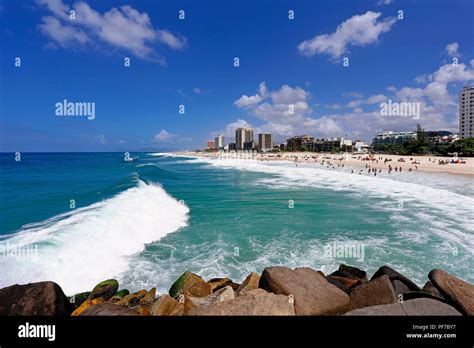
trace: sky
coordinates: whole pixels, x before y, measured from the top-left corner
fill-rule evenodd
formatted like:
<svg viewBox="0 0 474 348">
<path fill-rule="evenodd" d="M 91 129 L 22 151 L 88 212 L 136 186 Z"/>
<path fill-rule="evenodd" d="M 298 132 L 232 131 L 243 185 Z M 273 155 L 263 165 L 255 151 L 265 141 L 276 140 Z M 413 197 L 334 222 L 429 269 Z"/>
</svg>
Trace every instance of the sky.
<svg viewBox="0 0 474 348">
<path fill-rule="evenodd" d="M 339 0 L 325 1 L 303 0 L 204 0 L 90 1 L 48 0 L 27 1 L 1 0 L 0 5 L 0 152 L 31 151 L 133 151 L 153 149 L 202 149 L 208 140 L 223 133 L 227 143 L 234 141 L 235 128 L 242 126 L 254 127 L 255 131 L 272 133 L 277 143 L 292 136 L 306 134 L 320 138 L 343 136 L 349 139 L 370 141 L 377 133 L 386 130 L 406 131 L 415 129 L 418 122 L 426 130 L 447 130 L 456 132 L 458 128 L 458 101 L 460 88 L 474 83 L 474 2 L 470 0 Z M 381 103 L 417 103 L 420 108 L 419 116 L 381 115 Z M 95 110 L 93 117 L 81 114 L 79 110 L 61 115 L 57 105 L 64 102 L 86 103 Z"/>
</svg>

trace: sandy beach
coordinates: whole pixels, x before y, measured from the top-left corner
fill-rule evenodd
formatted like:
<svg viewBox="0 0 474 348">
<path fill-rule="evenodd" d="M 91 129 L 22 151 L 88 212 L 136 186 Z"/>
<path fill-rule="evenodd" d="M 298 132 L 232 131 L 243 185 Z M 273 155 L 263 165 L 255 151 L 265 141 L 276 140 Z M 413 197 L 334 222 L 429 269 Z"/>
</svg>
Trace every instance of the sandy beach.
<svg viewBox="0 0 474 348">
<path fill-rule="evenodd" d="M 224 154 L 216 152 L 177 152 L 177 154 L 188 156 L 218 158 L 220 157 L 253 159 L 257 161 L 289 161 L 297 163 L 317 163 L 321 165 L 332 167 L 340 167 L 344 166 L 359 167 L 365 171 L 370 171 L 375 173 L 384 172 L 394 172 L 405 171 L 412 172 L 416 171 L 445 173 L 461 175 L 474 176 L 474 158 L 458 158 L 457 160 L 452 157 L 424 156 L 406 156 L 382 154 L 352 154 L 350 153 L 340 154 L 301 152 L 260 153 L 251 155 L 241 155 L 241 158 L 236 154 Z"/>
</svg>

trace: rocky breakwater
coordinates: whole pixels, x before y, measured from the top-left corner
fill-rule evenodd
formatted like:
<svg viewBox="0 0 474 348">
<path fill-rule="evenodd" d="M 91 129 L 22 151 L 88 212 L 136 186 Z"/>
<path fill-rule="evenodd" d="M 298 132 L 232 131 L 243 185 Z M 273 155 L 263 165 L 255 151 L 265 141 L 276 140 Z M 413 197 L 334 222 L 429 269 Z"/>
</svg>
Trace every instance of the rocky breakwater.
<svg viewBox="0 0 474 348">
<path fill-rule="evenodd" d="M 172 284 L 168 294 L 156 295 L 156 288 L 146 289 L 131 293 L 126 289 L 121 289 L 115 279 L 106 280 L 96 285 L 92 290 L 67 297 L 58 285 L 52 282 L 45 282 L 10 286 L 0 290 L 0 315 L 57 315 L 88 316 L 199 316 L 260 315 L 264 316 L 325 315 L 474 315 L 474 286 L 442 270 L 436 269 L 428 273 L 429 280 L 421 287 L 392 268 L 384 265 L 369 279 L 365 271 L 342 263 L 337 271 L 328 275 L 310 268 L 300 268 L 292 269 L 280 266 L 265 268 L 262 274 L 251 273 L 239 284 L 228 278 L 214 278 L 206 281 L 194 273 L 185 272 Z"/>
</svg>

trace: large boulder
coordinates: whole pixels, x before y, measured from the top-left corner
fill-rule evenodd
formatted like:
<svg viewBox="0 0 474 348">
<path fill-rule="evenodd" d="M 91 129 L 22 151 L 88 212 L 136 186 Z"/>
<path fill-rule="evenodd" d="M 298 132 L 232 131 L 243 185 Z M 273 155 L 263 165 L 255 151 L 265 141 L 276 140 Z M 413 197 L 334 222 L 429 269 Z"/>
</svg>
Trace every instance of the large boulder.
<svg viewBox="0 0 474 348">
<path fill-rule="evenodd" d="M 252 273 L 248 275 L 242 284 L 237 288 L 236 293 L 238 296 L 243 294 L 252 290 L 258 289 L 260 280 L 260 275 L 254 272 L 252 272 Z"/>
<path fill-rule="evenodd" d="M 128 307 L 131 306 L 135 306 L 139 304 L 141 299 L 148 293 L 148 291 L 143 289 L 139 291 L 132 294 L 126 295 L 121 299 L 115 302 L 116 305 L 124 306 Z"/>
<path fill-rule="evenodd" d="M 213 278 L 207 281 L 207 282 L 211 287 L 211 292 L 215 292 L 227 286 L 231 286 L 234 290 L 238 288 L 239 285 L 233 282 L 231 279 L 227 278 Z"/>
<path fill-rule="evenodd" d="M 385 304 L 389 304 L 397 302 L 397 295 L 387 275 L 379 277 L 357 287 L 352 290 L 349 295 L 350 299 L 350 310 L 354 309 Z"/>
<path fill-rule="evenodd" d="M 153 288 L 147 292 L 140 300 L 140 305 L 145 307 L 147 308 L 151 308 L 151 307 L 155 301 L 156 289 L 157 288 Z"/>
<path fill-rule="evenodd" d="M 426 292 L 438 297 L 443 298 L 443 296 L 439 291 L 433 284 L 431 281 L 427 281 L 424 286 L 423 285 L 422 291 Z"/>
<path fill-rule="evenodd" d="M 179 295 L 183 295 L 195 297 L 204 297 L 212 293 L 212 289 L 210 284 L 206 283 L 201 277 L 193 273 L 189 272 L 185 272 L 173 283 L 169 291 L 169 295 L 176 299 Z"/>
<path fill-rule="evenodd" d="M 136 316 L 140 315 L 138 312 L 132 309 L 117 305 L 113 304 L 104 303 L 102 304 L 97 304 L 89 307 L 83 311 L 80 315 L 83 316 Z"/>
<path fill-rule="evenodd" d="M 113 279 L 109 279 L 99 283 L 94 288 L 89 296 L 89 299 L 93 299 L 101 297 L 105 300 L 107 300 L 116 294 L 118 290 L 119 285 L 117 280 Z"/>
<path fill-rule="evenodd" d="M 0 289 L 0 315 L 31 316 L 41 315 L 46 316 L 57 316 L 70 315 L 74 308 L 58 284 L 48 281 L 45 282 L 33 283 L 22 285 L 18 284 Z"/>
<path fill-rule="evenodd" d="M 221 302 L 235 299 L 235 295 L 234 291 L 231 286 L 227 286 L 205 297 L 197 297 L 185 296 L 185 305 L 184 314 L 187 315 L 195 308 L 202 305 L 209 305 Z"/>
<path fill-rule="evenodd" d="M 347 293 L 349 293 L 351 289 L 356 287 L 362 283 L 360 279 L 352 278 L 341 277 L 339 276 L 329 275 L 325 277 L 327 281 Z"/>
<path fill-rule="evenodd" d="M 351 266 L 343 264 L 340 264 L 338 271 L 343 272 L 350 275 L 351 277 L 356 279 L 360 279 L 362 283 L 366 282 L 368 281 L 367 274 L 366 272 L 358 268 Z"/>
<path fill-rule="evenodd" d="M 158 299 L 153 305 L 151 309 L 151 315 L 158 316 L 179 316 L 183 315 L 184 311 L 184 303 L 179 302 L 167 294 L 164 294 L 158 298 Z"/>
<path fill-rule="evenodd" d="M 237 297 L 233 300 L 225 301 L 208 305 L 199 306 L 193 309 L 188 315 L 205 316 L 211 316 L 222 315 L 226 316 L 233 315 L 233 316 L 238 315 L 244 316 L 257 315 L 265 316 L 276 315 L 282 316 L 295 315 L 294 305 L 291 297 L 269 293 L 261 289 L 257 289 L 248 292 Z"/>
<path fill-rule="evenodd" d="M 351 316 L 407 316 L 419 316 L 423 315 L 428 316 L 458 316 L 462 314 L 451 306 L 442 302 L 436 300 L 425 298 L 418 298 L 418 299 L 397 303 L 373 306 L 356 309 L 345 314 Z"/>
<path fill-rule="evenodd" d="M 371 279 L 371 280 L 375 279 L 384 275 L 388 276 L 392 282 L 395 280 L 397 280 L 404 284 L 410 291 L 418 291 L 420 290 L 419 286 L 409 279 L 393 269 L 387 266 L 382 266 L 375 272 Z"/>
<path fill-rule="evenodd" d="M 259 283 L 259 287 L 276 294 L 289 295 L 293 295 L 295 311 L 297 315 L 330 315 L 343 313 L 346 311 L 350 301 L 348 295 L 343 291 L 331 284 L 320 274 L 316 271 L 310 268 L 298 268 L 293 270 L 285 267 L 278 266 L 265 268 Z"/>
<path fill-rule="evenodd" d="M 88 299 L 91 292 L 83 292 L 74 295 L 68 298 L 70 303 L 72 303 L 75 308 L 77 308 L 84 302 Z"/>
<path fill-rule="evenodd" d="M 471 316 L 474 315 L 474 285 L 470 284 L 440 269 L 435 269 L 430 272 L 428 276 L 431 281 L 447 301 L 463 313 Z"/>
</svg>

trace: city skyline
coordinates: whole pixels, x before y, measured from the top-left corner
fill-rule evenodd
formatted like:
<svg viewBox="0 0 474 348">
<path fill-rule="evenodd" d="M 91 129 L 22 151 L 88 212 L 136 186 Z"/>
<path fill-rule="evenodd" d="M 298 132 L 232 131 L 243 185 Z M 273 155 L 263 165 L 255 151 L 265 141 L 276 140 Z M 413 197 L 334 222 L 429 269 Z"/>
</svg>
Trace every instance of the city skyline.
<svg viewBox="0 0 474 348">
<path fill-rule="evenodd" d="M 409 131 L 419 123 L 426 129 L 457 132 L 459 125 L 459 91 L 474 80 L 474 52 L 467 26 L 472 17 L 468 11 L 461 9 L 474 4 L 461 0 L 449 2 L 433 1 L 429 5 L 396 0 L 383 5 L 377 1 L 318 3 L 263 2 L 217 5 L 210 10 L 188 2 L 181 4 L 129 1 L 122 7 L 109 1 L 99 3 L 40 0 L 27 3 L 3 2 L 0 10 L 2 39 L 5 47 L 0 57 L 2 66 L 1 134 L 0 151 L 131 151 L 145 149 L 194 149 L 221 134 L 228 139 L 232 139 L 236 128 L 253 128 L 256 134 L 269 132 L 276 144 L 294 135 L 309 134 L 319 137 L 344 137 L 369 141 L 378 133 L 385 130 Z M 380 104 L 388 101 L 419 103 L 419 117 L 381 116 Z M 71 117 L 55 114 L 55 105 L 65 100 L 75 103 L 94 103 L 94 117 Z M 423 28 L 438 27 L 438 35 L 427 35 Z M 75 20 L 70 19 L 68 12 L 75 9 Z M 121 23 L 134 30 L 124 31 Z"/>
</svg>

